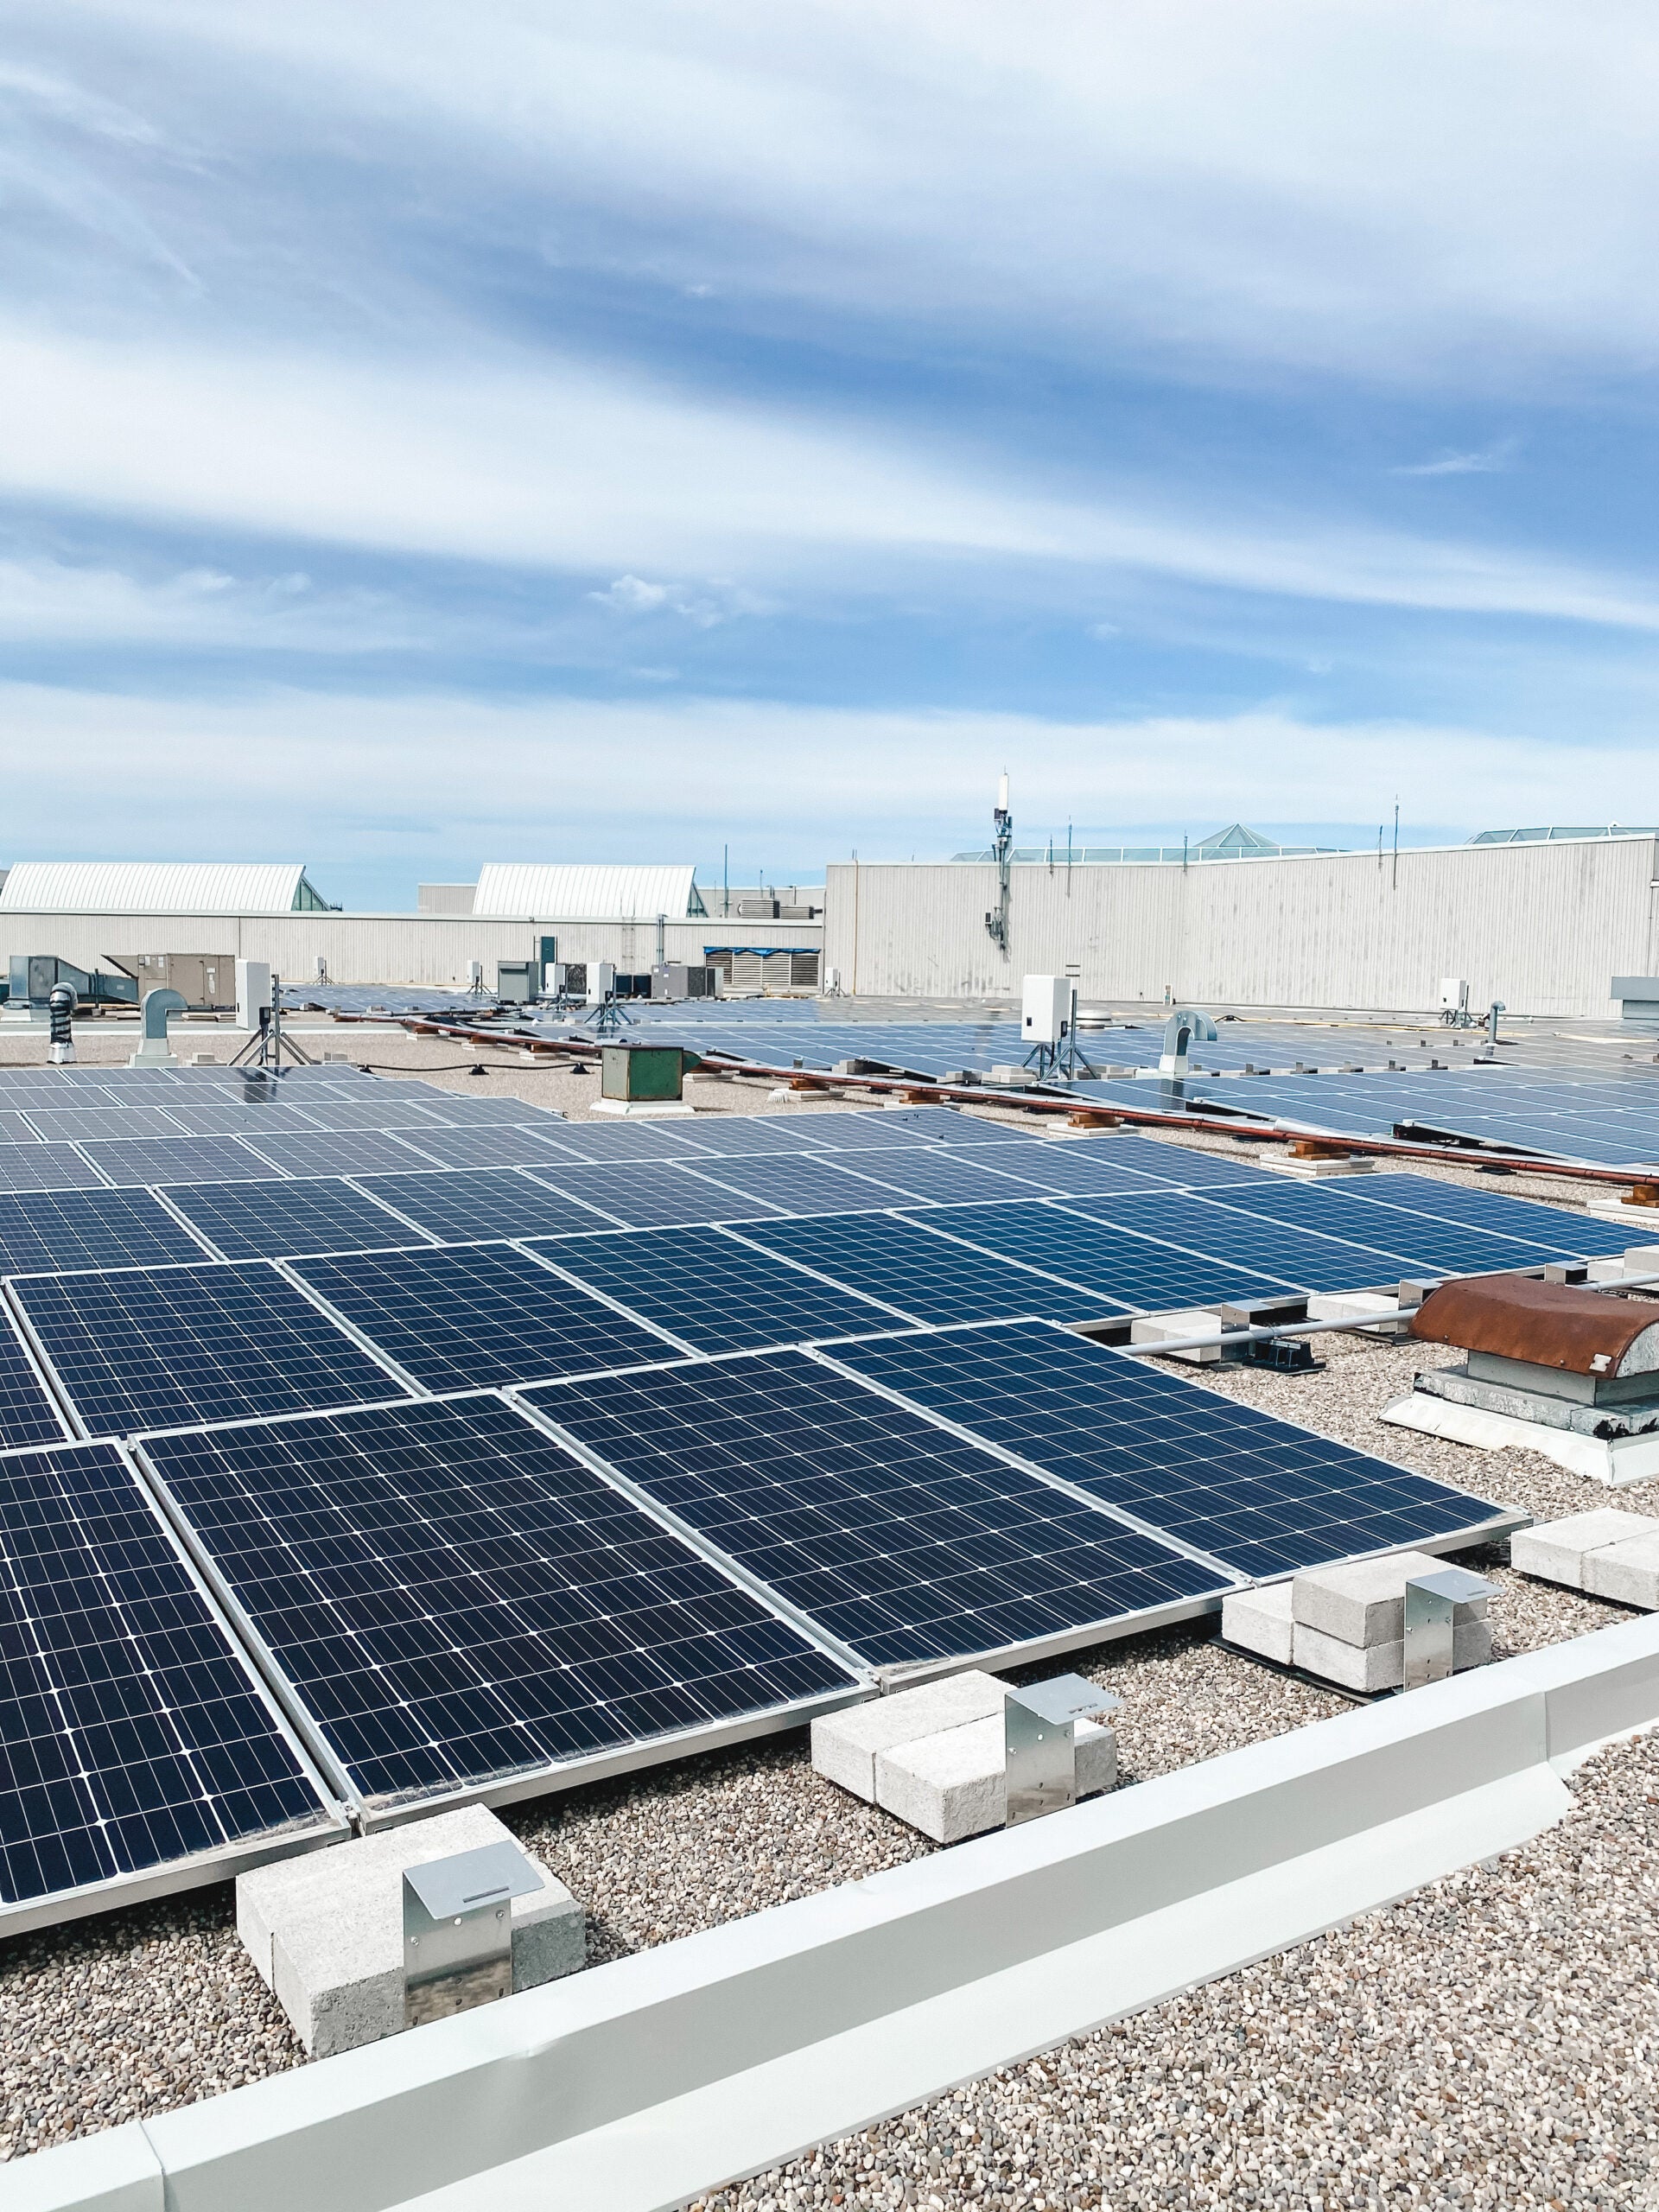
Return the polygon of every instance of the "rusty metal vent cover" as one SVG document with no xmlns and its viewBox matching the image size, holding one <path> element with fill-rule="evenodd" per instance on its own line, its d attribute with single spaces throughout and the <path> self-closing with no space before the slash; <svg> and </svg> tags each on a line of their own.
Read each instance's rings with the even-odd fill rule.
<svg viewBox="0 0 1659 2212">
<path fill-rule="evenodd" d="M 1430 1294 L 1411 1317 L 1409 1330 L 1413 1337 L 1556 1370 L 1607 1377 L 1619 1374 L 1639 1340 L 1655 1332 L 1655 1338 L 1631 1363 L 1633 1372 L 1659 1367 L 1659 1311 L 1647 1305 L 1522 1274 L 1464 1278 L 1446 1283 Z"/>
</svg>

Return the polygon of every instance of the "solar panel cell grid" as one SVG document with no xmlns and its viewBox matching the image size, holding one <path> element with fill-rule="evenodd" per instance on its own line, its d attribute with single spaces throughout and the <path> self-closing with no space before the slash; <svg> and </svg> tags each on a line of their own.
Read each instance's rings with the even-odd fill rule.
<svg viewBox="0 0 1659 2212">
<path fill-rule="evenodd" d="M 843 1364 L 1252 1577 L 1272 1577 L 1346 1556 L 1452 1536 L 1491 1523 L 1501 1508 L 1300 1429 L 1128 1357 L 1050 1327 L 1017 1325 L 836 1346 L 833 1357 Z"/>
<path fill-rule="evenodd" d="M 839 1170 L 890 1194 L 884 1203 L 900 1205 L 908 1198 L 949 1205 L 1027 1199 L 1044 1193 L 1029 1180 L 1018 1179 L 968 1154 L 936 1147 L 925 1151 L 916 1147 L 888 1153 L 851 1155 L 836 1163 Z M 1007 1147 L 995 1147 L 999 1164 Z"/>
<path fill-rule="evenodd" d="M 699 1178 L 791 1215 L 832 1214 L 877 1210 L 906 1203 L 902 1194 L 845 1171 L 829 1158 L 710 1160 L 695 1170 Z"/>
<path fill-rule="evenodd" d="M 0 1108 L 0 1144 L 33 1144 L 41 1141 L 40 1134 L 31 1120 L 20 1111 Z"/>
<path fill-rule="evenodd" d="M 60 1442 L 66 1435 L 66 1427 L 17 1336 L 10 1316 L 0 1312 L 0 1446 L 18 1446 Z"/>
<path fill-rule="evenodd" d="M 155 1265 L 200 1259 L 202 1248 L 146 1190 L 52 1192 L 0 1196 L 0 1274 Z"/>
<path fill-rule="evenodd" d="M 545 1414 L 873 1666 L 976 1655 L 1070 1636 L 1093 1624 L 1217 1590 L 1217 1575 L 837 1376 L 800 1353 L 696 1364 L 532 1395 Z"/>
<path fill-rule="evenodd" d="M 162 1476 L 363 1799 L 401 1800 L 511 1776 L 676 1732 L 709 1726 L 846 1689 L 849 1673 L 605 1482 L 499 1401 L 485 1398 L 165 1440 L 148 1448 Z"/>
<path fill-rule="evenodd" d="M 248 1263 L 16 1279 L 14 1293 L 65 1392 L 89 1434 L 98 1436 L 397 1397 L 403 1387 L 270 1267 Z"/>
<path fill-rule="evenodd" d="M 342 1179 L 318 1178 L 259 1184 L 197 1185 L 178 1187 L 172 1201 L 222 1257 L 234 1260 L 418 1246 L 429 1240 Z"/>
<path fill-rule="evenodd" d="M 296 1262 L 294 1270 L 410 1374 L 434 1391 L 602 1371 L 673 1356 L 662 1337 L 562 1280 L 549 1268 L 506 1245 L 477 1245 L 383 1255 L 371 1254 Z"/>
<path fill-rule="evenodd" d="M 975 1252 L 934 1236 L 900 1216 L 866 1215 L 742 1224 L 743 1236 L 849 1287 L 861 1288 L 929 1325 L 1033 1315 L 1061 1320 L 1102 1319 L 1121 1310 L 1084 1291 L 1051 1280 L 1001 1257 Z"/>
<path fill-rule="evenodd" d="M 675 1129 L 646 1124 L 615 1124 L 568 1122 L 550 1125 L 545 1132 L 537 1132 L 556 1146 L 561 1158 L 597 1165 L 658 1161 L 686 1163 L 702 1154 L 699 1143 L 682 1138 Z"/>
<path fill-rule="evenodd" d="M 182 1137 L 174 1140 L 100 1141 L 86 1145 L 83 1157 L 95 1166 L 101 1178 L 116 1185 L 167 1185 L 178 1183 L 258 1179 L 270 1177 L 281 1172 L 251 1147 L 234 1138 Z"/>
<path fill-rule="evenodd" d="M 1347 1195 L 1384 1209 L 1385 1215 L 1399 1209 L 1551 1247 L 1564 1256 L 1586 1257 L 1616 1255 L 1641 1240 L 1640 1224 L 1600 1220 L 1579 1211 L 1510 1198 L 1499 1190 L 1484 1190 L 1420 1176 L 1380 1174 L 1356 1179 Z"/>
<path fill-rule="evenodd" d="M 688 1168 L 649 1162 L 637 1166 L 545 1167 L 536 1171 L 536 1179 L 578 1199 L 624 1226 L 652 1227 L 777 1217 L 779 1209 L 691 1173 Z"/>
<path fill-rule="evenodd" d="M 1410 1274 L 1416 1262 L 1408 1255 L 1314 1235 L 1266 1217 L 1234 1212 L 1199 1197 L 1172 1191 L 1151 1198 L 1071 1198 L 1065 1211 L 1201 1255 L 1248 1274 L 1259 1269 L 1264 1289 L 1287 1283 L 1312 1293 L 1387 1287 Z M 1379 1214 L 1379 1245 L 1388 1217 Z"/>
<path fill-rule="evenodd" d="M 99 1107 L 67 1106 L 63 1108 L 30 1107 L 29 1118 L 45 1141 L 72 1142 L 104 1138 L 171 1138 L 183 1134 L 183 1125 L 161 1108 L 143 1104 Z"/>
<path fill-rule="evenodd" d="M 1136 1239 L 1053 1205 L 945 1208 L 921 1218 L 927 1227 L 988 1250 L 1018 1259 L 1128 1309 L 1157 1313 L 1252 1294 L 1268 1277 Z"/>
<path fill-rule="evenodd" d="M 111 1447 L 92 1445 L 0 1460 L 0 1898 L 13 1905 L 161 1867 L 171 1861 L 323 1820 L 325 1805 L 126 1467 Z"/>
<path fill-rule="evenodd" d="M 249 1145 L 285 1174 L 295 1176 L 336 1176 L 359 1172 L 392 1172 L 421 1165 L 423 1154 L 397 1136 L 378 1132 L 321 1132 L 308 1136 L 250 1137 Z"/>
<path fill-rule="evenodd" d="M 372 1172 L 378 1167 L 391 1171 L 418 1162 L 456 1168 L 481 1168 L 519 1165 L 552 1165 L 566 1157 L 556 1144 L 535 1130 L 513 1127 L 452 1128 L 435 1126 L 408 1133 L 407 1142 L 415 1158 L 405 1153 L 378 1161 L 365 1159 L 359 1164 L 363 1172 Z"/>
<path fill-rule="evenodd" d="M 1506 1238 L 1455 1223 L 1445 1223 L 1423 1216 L 1409 1221 L 1404 1214 L 1388 1215 L 1387 1241 L 1392 1249 L 1408 1252 L 1418 1270 L 1440 1274 L 1496 1272 L 1535 1265 L 1558 1255 L 1552 1246 L 1531 1240 Z M 1248 1193 L 1217 1194 L 1217 1202 L 1300 1229 L 1319 1231 L 1359 1242 L 1375 1237 L 1378 1210 L 1329 1187 L 1292 1185 L 1268 1190 L 1254 1189 Z"/>
<path fill-rule="evenodd" d="M 363 1188 L 445 1243 L 544 1236 L 557 1236 L 610 1230 L 613 1224 L 591 1208 L 519 1171 L 512 1168 L 474 1172 L 461 1170 L 365 1179 Z"/>
<path fill-rule="evenodd" d="M 0 1191 L 17 1192 L 61 1189 L 92 1189 L 109 1187 L 105 1179 L 79 1149 L 68 1144 L 0 1145 Z"/>
</svg>

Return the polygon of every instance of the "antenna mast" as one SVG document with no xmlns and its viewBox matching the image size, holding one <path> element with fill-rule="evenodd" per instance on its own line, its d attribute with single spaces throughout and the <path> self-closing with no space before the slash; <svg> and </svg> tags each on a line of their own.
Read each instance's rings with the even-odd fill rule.
<svg viewBox="0 0 1659 2212">
<path fill-rule="evenodd" d="M 991 940 L 1005 956 L 1009 949 L 1010 893 L 1013 826 L 1009 804 L 1008 778 L 1006 769 L 1001 776 L 994 816 L 993 857 L 998 868 L 999 892 L 997 906 L 985 914 L 985 925 Z"/>
</svg>

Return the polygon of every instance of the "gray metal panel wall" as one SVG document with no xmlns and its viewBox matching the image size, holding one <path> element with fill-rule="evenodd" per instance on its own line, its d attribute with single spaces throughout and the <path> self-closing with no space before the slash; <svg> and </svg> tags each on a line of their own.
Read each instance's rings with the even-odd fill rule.
<svg viewBox="0 0 1659 2212">
<path fill-rule="evenodd" d="M 1653 908 L 1656 839 L 1634 838 L 1404 851 L 1398 857 L 1363 854 L 1179 865 L 1017 866 L 1013 872 L 1010 955 L 1000 956 L 983 925 L 996 893 L 995 869 L 987 864 L 832 865 L 828 872 L 824 963 L 839 969 L 843 990 L 874 995 L 1008 995 L 1026 973 L 1057 972 L 1079 962 L 1084 995 L 1161 1003 L 1166 988 L 1199 1002 L 1424 1010 L 1434 1007 L 1441 976 L 1467 977 L 1475 1006 L 1499 997 L 1517 1013 L 1598 1016 L 1617 1012 L 1608 991 L 1614 973 L 1659 973 L 1659 933 Z"/>
</svg>

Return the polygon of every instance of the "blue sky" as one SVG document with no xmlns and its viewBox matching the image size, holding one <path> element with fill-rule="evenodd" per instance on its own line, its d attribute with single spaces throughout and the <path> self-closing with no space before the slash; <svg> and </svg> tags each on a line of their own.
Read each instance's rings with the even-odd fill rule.
<svg viewBox="0 0 1659 2212">
<path fill-rule="evenodd" d="M 201 4 L 200 0 L 0 0 L 0 666 L 9 858 L 59 855 L 303 858 L 332 897 L 403 906 L 418 877 L 469 875 L 486 858 L 696 859 L 705 876 L 813 878 L 827 857 L 939 855 L 983 842 L 996 772 L 1010 770 L 1020 841 L 1196 836 L 1236 817 L 1300 841 L 1370 842 L 1398 798 L 1408 841 L 1537 821 L 1659 821 L 1656 398 L 1659 32 L 1635 6 L 1262 4 L 845 0 L 768 10 L 733 4 Z"/>
</svg>

